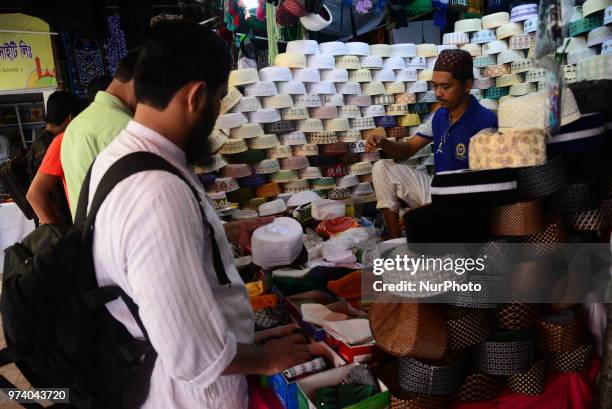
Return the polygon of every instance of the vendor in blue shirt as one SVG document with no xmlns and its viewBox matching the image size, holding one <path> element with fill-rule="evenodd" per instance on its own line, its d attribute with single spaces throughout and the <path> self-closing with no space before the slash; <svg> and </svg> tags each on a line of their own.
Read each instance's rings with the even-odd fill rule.
<svg viewBox="0 0 612 409">
<path fill-rule="evenodd" d="M 444 50 L 439 54 L 434 67 L 432 83 L 440 108 L 431 115 L 427 121 L 418 127 L 416 134 L 404 142 L 396 142 L 377 135 L 369 138 L 367 142 L 368 152 L 380 148 L 390 157 L 397 161 L 408 159 L 427 144 L 432 143 L 436 173 L 460 170 L 469 168 L 468 156 L 470 138 L 485 128 L 497 128 L 498 123 L 496 114 L 482 106 L 470 92 L 474 83 L 472 56 L 465 50 Z M 421 206 L 431 201 L 430 189 L 431 177 L 423 171 L 417 170 L 405 165 L 383 160 L 374 165 L 372 178 L 377 198 L 377 208 L 382 209 L 388 229 L 389 238 L 401 237 L 399 218 L 400 199 L 404 201 L 412 208 Z"/>
</svg>

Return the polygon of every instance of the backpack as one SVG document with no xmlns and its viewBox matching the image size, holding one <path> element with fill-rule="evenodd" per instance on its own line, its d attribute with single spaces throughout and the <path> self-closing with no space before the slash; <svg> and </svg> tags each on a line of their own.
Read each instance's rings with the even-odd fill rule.
<svg viewBox="0 0 612 409">
<path fill-rule="evenodd" d="M 35 213 L 33 209 L 26 198 L 27 191 L 30 184 L 29 167 L 29 158 L 28 151 L 22 151 L 0 165 L 0 181 L 15 203 L 24 214 L 27 219 L 37 221 Z"/>
<path fill-rule="evenodd" d="M 0 366 L 14 362 L 34 388 L 70 388 L 70 407 L 81 409 L 126 409 L 139 408 L 148 396 L 150 379 L 157 356 L 148 339 L 146 331 L 138 315 L 138 307 L 119 286 L 98 287 L 94 267 L 92 251 L 93 230 L 97 213 L 105 198 L 118 183 L 135 173 L 151 170 L 163 170 L 174 174 L 187 183 L 199 205 L 199 196 L 194 188 L 175 167 L 157 155 L 146 152 L 136 152 L 127 155 L 114 163 L 104 175 L 95 193 L 89 212 L 86 217 L 91 167 L 81 190 L 75 225 L 42 225 L 24 239 L 6 250 L 0 309 L 7 347 L 0 352 Z M 124 326 L 109 313 L 104 304 L 118 298 L 123 299 L 145 336 L 144 340 L 134 339 Z M 213 235 L 213 259 L 219 282 L 226 285 L 229 281 L 225 273 L 216 241 Z M 5 378 L 0 377 L 0 387 L 13 387 Z M 203 209 L 199 206 L 205 221 Z"/>
</svg>

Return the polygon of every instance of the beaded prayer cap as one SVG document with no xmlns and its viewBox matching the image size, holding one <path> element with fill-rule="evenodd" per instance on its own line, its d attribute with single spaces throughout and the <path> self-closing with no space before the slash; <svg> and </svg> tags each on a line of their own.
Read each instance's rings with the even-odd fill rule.
<svg viewBox="0 0 612 409">
<path fill-rule="evenodd" d="M 434 67 L 434 71 L 443 71 L 452 73 L 455 78 L 473 78 L 473 62 L 470 53 L 464 50 L 456 49 L 454 50 L 443 50 L 438 56 Z"/>
</svg>

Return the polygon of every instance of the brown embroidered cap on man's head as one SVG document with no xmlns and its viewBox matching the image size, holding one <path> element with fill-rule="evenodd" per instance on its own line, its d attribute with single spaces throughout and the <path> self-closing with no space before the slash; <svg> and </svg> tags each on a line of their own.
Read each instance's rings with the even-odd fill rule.
<svg viewBox="0 0 612 409">
<path fill-rule="evenodd" d="M 461 79 L 473 79 L 473 64 L 471 55 L 467 51 L 458 49 L 448 49 L 441 51 L 436 60 L 434 67 L 434 71 L 443 71 L 452 73 L 454 78 Z"/>
</svg>

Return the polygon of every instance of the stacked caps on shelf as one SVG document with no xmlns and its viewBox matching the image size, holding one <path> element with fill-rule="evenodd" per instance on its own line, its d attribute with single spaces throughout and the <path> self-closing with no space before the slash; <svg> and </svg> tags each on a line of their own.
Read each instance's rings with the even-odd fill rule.
<svg viewBox="0 0 612 409">
<path fill-rule="evenodd" d="M 218 209 L 242 207 L 257 210 L 256 206 L 279 197 L 286 200 L 295 192 L 313 190 L 321 196 L 336 199 L 360 198 L 374 200 L 371 178 L 372 164 L 380 159 L 380 152 L 366 153 L 366 139 L 375 134 L 398 139 L 408 137 L 429 113 L 436 98 L 428 84 L 440 46 L 429 44 L 379 44 L 328 42 L 320 44 L 311 40 L 289 41 L 285 52 L 276 57 L 275 66 L 257 70 L 249 68 L 232 71 L 229 78 L 229 92 L 222 102 L 222 109 L 211 138 L 215 153 L 213 164 L 199 170 L 209 192 L 215 196 Z M 425 149 L 411 165 L 424 167 L 433 164 L 430 149 Z"/>
<path fill-rule="evenodd" d="M 545 89 L 546 72 L 536 66 L 533 57 L 535 49 L 536 33 L 538 22 L 538 7 L 536 3 L 518 5 L 512 8 L 510 13 L 501 11 L 486 15 L 479 19 L 468 19 L 460 20 L 455 23 L 454 32 L 445 34 L 443 40 L 469 52 L 473 58 L 475 78 L 472 94 L 478 99 L 482 105 L 492 110 L 497 110 L 500 102 L 506 98 L 523 95 Z"/>
<path fill-rule="evenodd" d="M 565 54 L 565 64 L 563 68 L 563 74 L 567 84 L 587 80 L 612 79 L 612 6 L 608 0 L 586 0 L 582 6 L 575 6 L 572 11 L 569 26 L 569 33 L 570 37 L 566 38 L 564 43 L 557 51 Z"/>
</svg>

